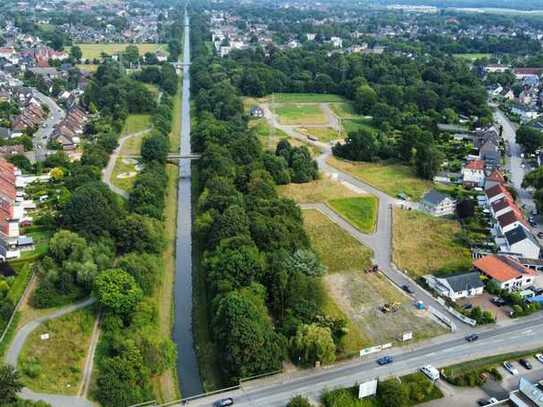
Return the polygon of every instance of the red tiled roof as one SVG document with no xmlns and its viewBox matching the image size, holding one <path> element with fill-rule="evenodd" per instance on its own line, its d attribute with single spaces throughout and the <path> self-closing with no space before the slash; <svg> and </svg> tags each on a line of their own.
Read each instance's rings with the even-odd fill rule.
<svg viewBox="0 0 543 407">
<path fill-rule="evenodd" d="M 514 74 L 528 75 L 539 75 L 543 72 L 543 68 L 517 68 L 513 69 L 513 71 Z"/>
<path fill-rule="evenodd" d="M 483 160 L 470 160 L 472 161 L 468 161 L 465 165 L 464 168 L 472 170 L 484 170 L 485 166 L 485 161 Z"/>
<path fill-rule="evenodd" d="M 524 274 L 529 275 L 535 275 L 534 271 L 524 266 L 514 258 L 506 256 L 494 255 L 488 255 L 473 262 L 474 267 L 476 268 L 486 275 L 500 282 L 505 282 L 519 277 Z"/>
<path fill-rule="evenodd" d="M 502 184 L 497 184 L 492 187 L 486 190 L 485 192 L 488 198 L 492 198 L 499 195 L 499 194 L 504 193 L 504 194 L 512 199 L 509 192 L 508 191 Z"/>
<path fill-rule="evenodd" d="M 506 182 L 505 178 L 501 172 L 498 170 L 496 169 L 492 171 L 492 173 L 485 179 L 488 181 L 492 181 L 505 184 Z"/>
<path fill-rule="evenodd" d="M 516 205 L 512 199 L 508 196 L 505 197 L 497 200 L 492 203 L 491 205 L 494 212 L 497 212 L 508 207 L 516 206 Z"/>
<path fill-rule="evenodd" d="M 511 208 L 514 209 L 498 217 L 497 219 L 499 223 L 502 228 L 514 223 L 514 222 L 519 222 L 523 223 L 526 227 L 529 227 L 522 213 L 518 209 L 515 204 L 515 206 Z"/>
</svg>

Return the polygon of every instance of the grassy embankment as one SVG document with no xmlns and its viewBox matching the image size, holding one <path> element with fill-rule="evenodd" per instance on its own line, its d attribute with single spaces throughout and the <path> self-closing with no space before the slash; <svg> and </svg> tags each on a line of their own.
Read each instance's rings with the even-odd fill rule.
<svg viewBox="0 0 543 407">
<path fill-rule="evenodd" d="M 96 316 L 92 308 L 86 308 L 44 323 L 31 333 L 24 345 L 19 358 L 19 365 L 25 385 L 34 391 L 59 394 L 76 395 L 81 382 L 83 369 Z M 40 336 L 48 333 L 50 339 L 42 340 Z"/>
<path fill-rule="evenodd" d="M 459 270 L 469 270 L 471 263 L 470 250 L 455 240 L 461 226 L 455 221 L 433 217 L 417 211 L 408 211 L 397 208 L 393 212 L 393 261 L 400 268 L 406 270 L 414 278 L 444 270 L 454 271 Z"/>
</svg>

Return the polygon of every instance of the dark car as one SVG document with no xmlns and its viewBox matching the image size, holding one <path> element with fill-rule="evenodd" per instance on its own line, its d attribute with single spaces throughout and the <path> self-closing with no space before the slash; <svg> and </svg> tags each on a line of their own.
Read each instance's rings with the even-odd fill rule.
<svg viewBox="0 0 543 407">
<path fill-rule="evenodd" d="M 405 284 L 400 287 L 406 292 L 413 295 L 414 291 L 409 285 Z"/>
<path fill-rule="evenodd" d="M 230 406 L 234 404 L 234 402 L 232 398 L 227 398 L 216 401 L 214 404 L 214 407 L 225 407 Z"/>
<path fill-rule="evenodd" d="M 538 232 L 537 235 L 538 238 L 543 239 L 543 232 Z"/>
<path fill-rule="evenodd" d="M 526 359 L 520 359 L 518 363 L 526 369 L 531 370 L 532 368 L 532 364 Z"/>
<path fill-rule="evenodd" d="M 382 365 L 380 366 L 389 364 L 393 362 L 393 358 L 390 356 L 386 356 L 382 357 L 377 360 L 377 364 Z"/>
<path fill-rule="evenodd" d="M 490 404 L 491 404 L 489 400 L 485 399 L 479 399 L 477 402 L 478 405 L 481 406 L 486 406 Z"/>
<path fill-rule="evenodd" d="M 467 309 L 465 310 L 471 309 L 473 308 L 473 304 L 469 303 L 467 303 L 463 305 L 463 309 Z"/>
<path fill-rule="evenodd" d="M 472 334 L 467 336 L 466 335 L 465 340 L 469 342 L 473 342 L 479 339 L 479 336 L 476 334 Z"/>
<path fill-rule="evenodd" d="M 491 302 L 497 306 L 500 307 L 506 304 L 506 301 L 503 299 L 499 297 L 495 297 L 491 299 Z"/>
</svg>

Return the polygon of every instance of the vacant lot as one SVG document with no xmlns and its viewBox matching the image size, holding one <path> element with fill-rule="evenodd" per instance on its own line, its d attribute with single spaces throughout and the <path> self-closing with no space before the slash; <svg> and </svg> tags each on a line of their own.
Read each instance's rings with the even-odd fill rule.
<svg viewBox="0 0 543 407">
<path fill-rule="evenodd" d="M 321 125 L 326 124 L 326 117 L 318 104 L 294 103 L 283 103 L 277 105 L 274 110 L 278 117 L 280 123 L 286 125 Z"/>
<path fill-rule="evenodd" d="M 328 201 L 328 204 L 337 212 L 363 233 L 372 233 L 375 228 L 377 218 L 378 206 L 378 199 L 373 196 L 365 196 L 363 197 L 359 197 L 335 199 Z"/>
<path fill-rule="evenodd" d="M 361 192 L 349 188 L 340 182 L 327 178 L 324 178 L 301 184 L 290 183 L 292 184 L 277 186 L 281 195 L 292 199 L 299 203 L 322 203 L 326 202 L 330 199 L 339 198 L 346 198 L 360 196 Z"/>
<path fill-rule="evenodd" d="M 411 167 L 399 164 L 378 163 L 352 162 L 342 160 L 332 157 L 327 162 L 332 166 L 349 173 L 355 177 L 392 196 L 395 196 L 402 192 L 408 195 L 413 199 L 418 201 L 426 191 L 430 189 L 432 184 L 430 181 L 418 178 Z"/>
<path fill-rule="evenodd" d="M 153 44 L 149 43 L 139 44 L 122 43 L 96 44 L 95 43 L 89 44 L 77 43 L 79 44 L 73 44 L 80 47 L 83 55 L 83 59 L 99 59 L 103 53 L 110 55 L 118 54 L 125 51 L 127 46 L 134 45 L 138 47 L 140 56 L 142 56 L 148 52 L 155 53 L 158 49 L 165 53 L 168 53 L 166 44 Z"/>
<path fill-rule="evenodd" d="M 442 269 L 455 270 L 468 269 L 471 264 L 470 251 L 455 240 L 456 235 L 460 230 L 460 225 L 454 221 L 433 217 L 417 211 L 408 211 L 396 208 L 393 213 L 393 260 L 399 268 L 407 270 L 409 274 L 416 278 L 425 274 L 434 273 Z"/>
<path fill-rule="evenodd" d="M 341 138 L 340 133 L 332 128 L 328 127 L 306 128 L 301 127 L 296 130 L 305 135 L 317 138 L 320 142 L 328 142 L 340 139 Z"/>
<path fill-rule="evenodd" d="M 20 370 L 22 374 L 25 385 L 35 391 L 65 394 L 77 394 L 84 364 L 95 319 L 94 311 L 90 308 L 86 308 L 72 313 L 55 320 L 48 321 L 34 331 L 26 341 L 19 359 Z M 43 340 L 39 337 L 43 334 L 49 334 L 49 340 Z"/>
<path fill-rule="evenodd" d="M 142 131 L 151 127 L 151 116 L 148 114 L 132 114 L 127 117 L 121 134 L 126 135 L 136 133 Z"/>
<path fill-rule="evenodd" d="M 276 93 L 267 97 L 268 100 L 273 100 L 274 103 L 338 103 L 345 102 L 345 98 L 339 95 L 329 94 L 301 93 Z"/>
<path fill-rule="evenodd" d="M 445 330 L 431 321 L 425 313 L 416 311 L 408 298 L 394 286 L 382 274 L 364 273 L 371 264 L 372 251 L 358 242 L 318 211 L 309 210 L 304 212 L 304 225 L 313 247 L 329 270 L 324 280 L 331 299 L 332 307 L 328 303 L 327 308 L 344 314 L 350 322 L 349 334 L 345 340 L 349 347 L 345 346 L 345 351 L 360 349 L 360 344 L 366 346 L 394 341 L 405 331 L 412 330 L 416 339 L 428 338 L 445 332 Z M 400 306 L 397 312 L 384 314 L 379 310 L 383 304 L 398 302 Z"/>
</svg>

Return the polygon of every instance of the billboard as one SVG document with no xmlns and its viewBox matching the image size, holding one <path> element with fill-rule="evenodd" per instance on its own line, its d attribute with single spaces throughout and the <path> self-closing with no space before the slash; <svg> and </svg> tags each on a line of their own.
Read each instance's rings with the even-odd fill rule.
<svg viewBox="0 0 543 407">
<path fill-rule="evenodd" d="M 377 386 L 378 382 L 376 378 L 372 380 L 368 381 L 359 385 L 359 392 L 358 397 L 359 399 L 363 399 L 363 398 L 375 395 L 377 391 Z"/>
</svg>

